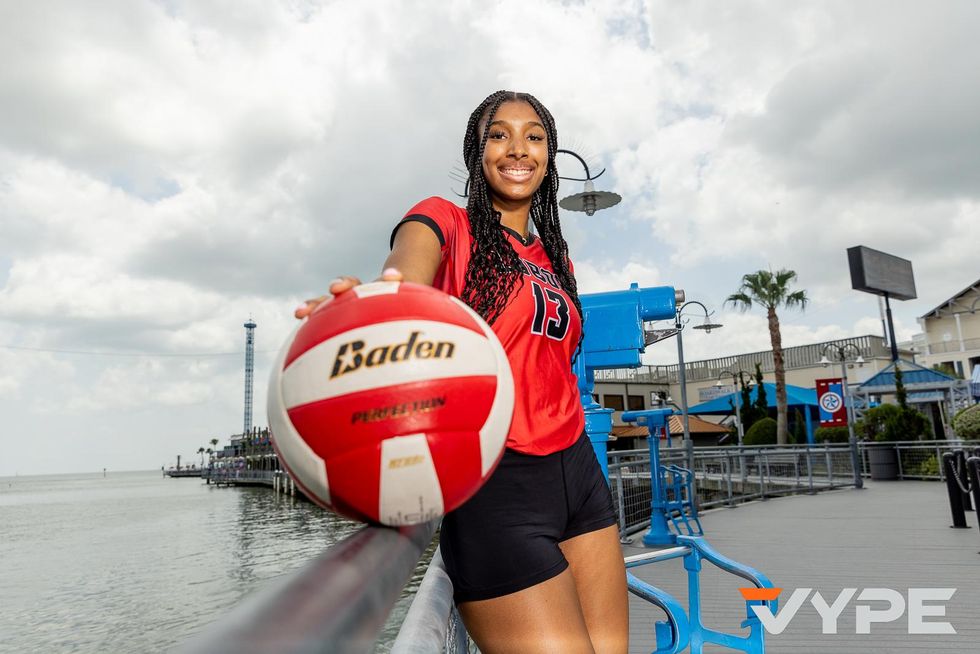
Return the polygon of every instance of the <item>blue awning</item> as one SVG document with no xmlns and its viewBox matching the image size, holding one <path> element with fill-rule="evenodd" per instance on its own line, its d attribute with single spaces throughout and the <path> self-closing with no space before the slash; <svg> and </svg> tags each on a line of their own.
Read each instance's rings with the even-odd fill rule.
<svg viewBox="0 0 980 654">
<path fill-rule="evenodd" d="M 936 388 L 944 388 L 956 383 L 956 379 L 938 371 L 904 360 L 900 360 L 903 384 L 908 388 L 913 389 L 917 387 Z M 893 392 L 895 388 L 894 362 L 864 382 L 859 385 L 861 393 L 886 393 Z"/>
<path fill-rule="evenodd" d="M 689 414 L 706 415 L 720 415 L 732 413 L 732 407 L 735 403 L 735 393 L 730 393 L 718 397 L 709 401 L 698 404 L 689 408 Z M 807 406 L 818 407 L 817 401 L 816 390 L 792 385 L 786 385 L 788 407 L 796 407 Z M 775 383 L 765 382 L 764 385 L 766 394 L 767 406 L 771 408 L 777 408 Z M 753 403 L 758 395 L 758 386 L 753 386 L 750 390 L 750 398 Z"/>
</svg>

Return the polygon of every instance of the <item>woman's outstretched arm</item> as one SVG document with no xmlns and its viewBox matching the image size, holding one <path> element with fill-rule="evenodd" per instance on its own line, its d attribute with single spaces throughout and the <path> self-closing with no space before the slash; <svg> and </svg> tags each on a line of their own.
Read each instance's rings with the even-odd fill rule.
<svg viewBox="0 0 980 654">
<path fill-rule="evenodd" d="M 437 235 L 427 226 L 417 222 L 406 222 L 397 230 L 392 250 L 385 262 L 383 272 L 378 279 L 382 281 L 406 281 L 431 285 L 441 260 L 440 244 Z M 336 296 L 362 283 L 356 276 L 342 276 L 330 283 L 328 290 L 330 294 Z M 305 318 L 321 303 L 328 298 L 324 295 L 307 301 L 295 310 L 294 314 L 297 319 Z"/>
</svg>

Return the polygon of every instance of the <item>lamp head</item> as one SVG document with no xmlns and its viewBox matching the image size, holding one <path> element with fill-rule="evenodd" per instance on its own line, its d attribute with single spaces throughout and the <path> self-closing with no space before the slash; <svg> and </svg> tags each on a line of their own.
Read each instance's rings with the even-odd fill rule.
<svg viewBox="0 0 980 654">
<path fill-rule="evenodd" d="M 693 329 L 702 330 L 706 333 L 710 333 L 713 329 L 717 329 L 722 327 L 723 325 L 719 323 L 714 323 L 710 322 L 710 318 L 706 315 L 702 324 L 694 326 Z"/>
<path fill-rule="evenodd" d="M 565 197 L 558 203 L 561 208 L 572 211 L 581 211 L 592 217 L 597 210 L 609 208 L 619 203 L 622 198 L 616 193 L 604 191 L 595 191 L 593 181 L 587 180 L 584 184 L 583 192 Z"/>
<path fill-rule="evenodd" d="M 819 362 L 823 367 L 828 367 L 831 363 L 828 359 L 826 355 L 827 354 L 824 354 Z"/>
</svg>

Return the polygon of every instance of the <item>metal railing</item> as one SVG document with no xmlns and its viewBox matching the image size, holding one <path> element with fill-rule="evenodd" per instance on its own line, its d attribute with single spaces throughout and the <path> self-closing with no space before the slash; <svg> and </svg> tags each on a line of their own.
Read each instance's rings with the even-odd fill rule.
<svg viewBox="0 0 980 654">
<path fill-rule="evenodd" d="M 213 482 L 219 483 L 225 481 L 245 481 L 266 482 L 271 486 L 276 476 L 286 474 L 280 471 L 264 470 L 252 470 L 236 468 L 216 468 L 204 473 L 201 477 L 208 478 Z"/>
<path fill-rule="evenodd" d="M 698 448 L 694 450 L 694 473 L 697 504 L 700 510 L 721 506 L 734 506 L 739 503 L 797 493 L 812 493 L 823 490 L 854 486 L 855 481 L 850 448 L 847 444 L 830 444 L 817 446 L 800 445 L 748 447 Z M 609 452 L 609 480 L 619 520 L 620 535 L 623 539 L 648 527 L 650 522 L 651 499 L 649 450 L 638 450 Z M 661 464 L 686 466 L 685 452 L 679 449 L 661 450 Z"/>
<path fill-rule="evenodd" d="M 436 522 L 402 528 L 365 527 L 327 550 L 310 564 L 247 600 L 217 624 L 186 645 L 181 651 L 191 654 L 241 654 L 273 652 L 292 654 L 319 652 L 368 652 L 373 651 L 378 633 L 434 534 Z"/>
<path fill-rule="evenodd" d="M 325 552 L 306 567 L 249 600 L 184 648 L 185 652 L 270 652 L 373 651 L 379 630 L 434 534 L 435 522 L 420 526 L 400 529 L 366 527 Z M 845 444 L 700 448 L 693 453 L 697 506 L 705 509 L 796 493 L 809 493 L 855 485 L 849 445 Z M 472 647 L 452 602 L 452 588 L 437 551 L 427 571 L 392 651 L 402 654 L 436 651 L 462 654 Z M 651 500 L 649 449 L 609 452 L 609 475 L 622 538 L 649 527 Z M 931 458 L 941 461 L 944 452 L 965 447 L 978 447 L 980 442 L 949 441 L 917 442 L 897 443 L 903 479 L 942 479 L 942 468 L 931 474 Z M 662 465 L 685 465 L 685 452 L 680 448 L 661 451 Z M 277 473 L 270 471 L 227 470 L 256 479 Z M 871 473 L 866 448 L 861 447 L 862 473 Z"/>
<path fill-rule="evenodd" d="M 945 475 L 942 465 L 942 455 L 946 452 L 966 448 L 980 447 L 980 441 L 946 440 L 939 441 L 904 441 L 892 443 L 898 452 L 898 480 L 934 480 L 945 481 Z M 870 477 L 870 463 L 868 453 L 869 449 L 865 443 L 860 444 L 862 474 Z"/>
<path fill-rule="evenodd" d="M 448 654 L 468 654 L 471 642 L 453 601 L 453 588 L 440 553 L 437 548 L 392 647 L 391 654 L 428 654 L 434 652 L 444 652 Z"/>
<path fill-rule="evenodd" d="M 694 450 L 694 473 L 698 508 L 702 510 L 784 495 L 803 493 L 854 486 L 854 473 L 849 446 L 845 444 L 824 444 L 815 446 L 799 445 L 748 447 L 698 448 Z M 620 534 L 623 538 L 649 527 L 651 499 L 649 450 L 645 449 L 609 452 L 609 480 L 619 521 Z M 971 446 L 976 447 L 980 442 L 948 441 L 909 441 L 894 443 L 898 452 L 899 479 L 916 480 L 944 480 L 941 462 L 943 452 Z M 661 465 L 686 465 L 685 454 L 679 447 L 661 450 Z M 871 469 L 867 445 L 859 443 L 861 475 L 869 478 Z"/>
<path fill-rule="evenodd" d="M 684 370 L 687 383 L 709 380 L 715 382 L 722 371 L 735 369 L 754 370 L 755 364 L 759 363 L 764 374 L 774 371 L 772 350 L 689 362 Z M 595 370 L 595 382 L 624 382 L 670 384 L 679 383 L 679 372 L 677 364 L 658 366 L 641 366 L 635 369 Z M 789 370 L 813 367 L 819 365 L 822 357 L 822 349 L 826 343 L 791 347 L 783 349 L 785 369 Z M 882 337 L 869 335 L 829 341 L 838 344 L 853 344 L 865 359 L 890 357 L 890 350 Z"/>
<path fill-rule="evenodd" d="M 945 341 L 929 343 L 927 345 L 927 354 L 937 354 L 957 352 L 961 351 L 960 340 L 951 340 L 949 341 Z"/>
<path fill-rule="evenodd" d="M 854 473 L 849 446 L 845 444 L 824 444 L 815 446 L 799 445 L 748 447 L 698 448 L 694 449 L 694 470 L 697 504 L 700 510 L 786 495 L 854 486 Z M 620 534 L 623 538 L 649 527 L 651 495 L 649 450 L 645 449 L 609 452 L 609 476 L 614 502 L 619 519 Z M 944 480 L 941 462 L 943 453 L 964 447 L 977 447 L 980 442 L 955 441 L 910 441 L 893 443 L 898 452 L 899 480 Z M 685 454 L 680 448 L 661 449 L 661 465 L 686 465 Z M 861 477 L 870 477 L 871 468 L 866 443 L 859 443 Z"/>
<path fill-rule="evenodd" d="M 959 339 L 947 341 L 933 342 L 927 344 L 927 354 L 932 355 L 946 353 L 952 353 L 966 351 L 980 350 L 980 338 L 968 338 L 961 341 Z"/>
</svg>

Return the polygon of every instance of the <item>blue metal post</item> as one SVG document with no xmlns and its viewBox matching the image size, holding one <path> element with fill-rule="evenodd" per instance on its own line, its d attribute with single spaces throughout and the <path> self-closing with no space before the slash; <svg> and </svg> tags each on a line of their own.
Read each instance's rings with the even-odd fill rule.
<svg viewBox="0 0 980 654">
<path fill-rule="evenodd" d="M 608 442 L 611 431 L 613 410 L 598 408 L 593 411 L 586 411 L 586 431 L 595 452 L 605 479 L 609 484 L 608 461 Z"/>
<path fill-rule="evenodd" d="M 674 317 L 678 292 L 672 287 L 641 288 L 634 282 L 629 289 L 580 296 L 585 320 L 584 338 L 580 352 L 573 364 L 573 370 L 577 376 L 581 401 L 585 412 L 586 430 L 608 483 L 608 462 L 607 451 L 612 425 L 612 410 L 602 408 L 593 398 L 595 370 L 633 368 L 641 366 L 640 356 L 645 348 L 644 322 Z"/>
<path fill-rule="evenodd" d="M 650 458 L 651 490 L 651 522 L 649 530 L 643 537 L 643 542 L 645 546 L 671 545 L 677 542 L 676 535 L 669 530 L 667 522 L 665 499 L 662 483 L 659 447 L 659 439 L 660 431 L 664 428 L 669 417 L 672 413 L 672 409 L 654 409 L 641 411 L 627 412 L 623 413 L 623 420 L 646 426 L 648 431 Z"/>
<path fill-rule="evenodd" d="M 594 389 L 594 370 L 585 366 L 584 358 L 581 354 L 574 363 L 573 369 L 579 379 L 580 400 L 583 406 L 585 414 L 585 429 L 596 455 L 607 484 L 609 484 L 607 444 L 609 440 L 612 426 L 612 409 L 605 409 L 595 402 L 592 394 Z"/>
</svg>

